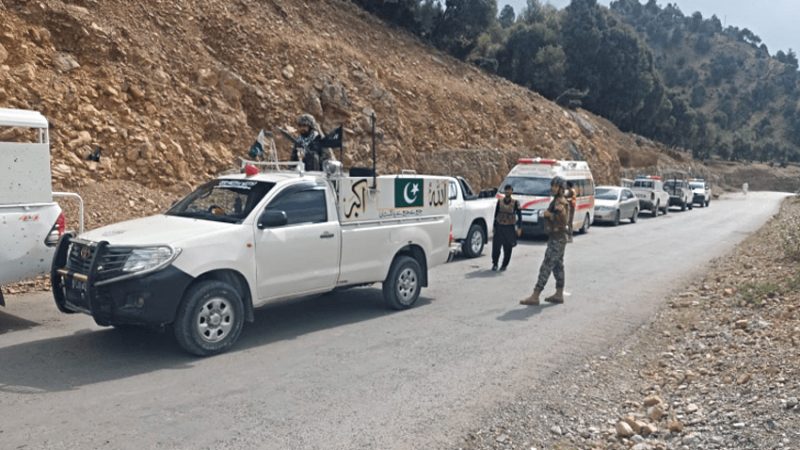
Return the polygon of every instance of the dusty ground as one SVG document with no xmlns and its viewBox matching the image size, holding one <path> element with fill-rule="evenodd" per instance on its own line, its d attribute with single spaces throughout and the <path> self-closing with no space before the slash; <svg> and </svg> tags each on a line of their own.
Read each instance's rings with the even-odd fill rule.
<svg viewBox="0 0 800 450">
<path fill-rule="evenodd" d="M 620 345 L 610 348 L 606 354 L 554 375 L 547 383 L 530 387 L 529 392 L 486 416 L 485 426 L 469 434 L 457 447 L 467 449 L 689 449 L 800 449 L 800 288 L 800 198 L 787 199 L 779 215 L 727 256 L 715 260 L 709 273 L 698 269 L 696 281 L 673 297 L 665 308 Z"/>
</svg>

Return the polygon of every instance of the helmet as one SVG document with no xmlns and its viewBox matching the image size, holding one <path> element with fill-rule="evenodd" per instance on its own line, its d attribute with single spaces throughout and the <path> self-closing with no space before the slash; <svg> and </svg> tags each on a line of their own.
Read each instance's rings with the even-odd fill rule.
<svg viewBox="0 0 800 450">
<path fill-rule="evenodd" d="M 555 176 L 551 181 L 551 186 L 557 186 L 563 189 L 567 188 L 566 187 L 566 180 L 560 176 Z"/>
<path fill-rule="evenodd" d="M 316 121 L 314 117 L 310 114 L 303 114 L 298 118 L 297 123 L 298 126 L 307 126 L 312 129 L 312 130 L 316 128 Z"/>
</svg>

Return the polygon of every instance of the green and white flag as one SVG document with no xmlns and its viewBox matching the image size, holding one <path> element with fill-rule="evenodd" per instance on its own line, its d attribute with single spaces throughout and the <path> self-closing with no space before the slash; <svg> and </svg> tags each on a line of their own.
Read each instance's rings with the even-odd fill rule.
<svg viewBox="0 0 800 450">
<path fill-rule="evenodd" d="M 415 178 L 395 178 L 395 208 L 421 207 L 424 205 L 424 186 L 423 179 Z"/>
</svg>

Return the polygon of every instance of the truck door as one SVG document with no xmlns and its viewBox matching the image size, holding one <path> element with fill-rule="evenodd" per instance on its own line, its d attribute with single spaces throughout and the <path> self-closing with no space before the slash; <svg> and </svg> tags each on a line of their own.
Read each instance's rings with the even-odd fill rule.
<svg viewBox="0 0 800 450">
<path fill-rule="evenodd" d="M 451 222 L 453 229 L 453 235 L 457 238 L 466 238 L 466 206 L 464 198 L 459 199 L 460 188 L 458 184 L 455 180 L 451 179 L 448 184 L 448 193 L 449 197 Z"/>
<path fill-rule="evenodd" d="M 255 238 L 258 294 L 260 299 L 265 300 L 332 290 L 338 281 L 341 238 L 340 228 L 331 193 L 323 186 L 305 184 L 288 187 L 268 204 L 265 211 L 282 212 L 286 215 L 286 224 L 272 227 L 257 226 Z"/>
</svg>

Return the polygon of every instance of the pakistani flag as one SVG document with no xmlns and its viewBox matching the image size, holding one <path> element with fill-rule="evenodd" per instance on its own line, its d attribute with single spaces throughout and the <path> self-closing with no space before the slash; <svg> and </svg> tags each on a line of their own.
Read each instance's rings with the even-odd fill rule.
<svg viewBox="0 0 800 450">
<path fill-rule="evenodd" d="M 264 151 L 266 138 L 263 128 L 259 133 L 255 141 L 252 145 L 249 151 L 249 156 L 254 159 L 260 158 L 264 156 Z"/>
<path fill-rule="evenodd" d="M 424 204 L 424 185 L 422 179 L 414 178 L 395 178 L 395 207 L 399 208 L 418 207 L 422 207 Z"/>
</svg>

